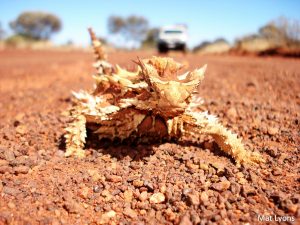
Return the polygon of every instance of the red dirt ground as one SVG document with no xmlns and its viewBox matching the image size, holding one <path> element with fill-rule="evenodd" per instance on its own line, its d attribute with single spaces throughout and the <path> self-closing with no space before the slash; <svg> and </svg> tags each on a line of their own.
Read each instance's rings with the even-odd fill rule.
<svg viewBox="0 0 300 225">
<path fill-rule="evenodd" d="M 89 147 L 86 151 L 90 154 L 84 159 L 65 158 L 63 136 L 68 119 L 65 112 L 71 104 L 71 90 L 91 89 L 93 84 L 92 75 L 93 54 L 88 52 L 22 51 L 10 50 L 0 52 L 0 224 L 195 224 L 265 224 L 259 219 L 269 220 L 275 224 L 282 220 L 287 224 L 298 224 L 300 215 L 300 136 L 299 132 L 300 98 L 300 60 L 291 58 L 220 56 L 205 56 L 172 54 L 177 60 L 187 62 L 193 68 L 208 64 L 208 70 L 199 92 L 206 102 L 201 108 L 217 115 L 222 123 L 242 137 L 248 151 L 259 151 L 266 160 L 265 164 L 255 167 L 236 167 L 232 159 L 219 151 L 218 147 L 209 139 L 197 144 L 181 143 L 169 143 L 133 146 L 106 142 L 102 148 Z M 146 52 L 117 52 L 110 55 L 111 62 L 130 68 L 134 68 L 131 58 L 151 56 Z M 157 196 L 163 198 L 157 203 L 152 201 Z"/>
</svg>

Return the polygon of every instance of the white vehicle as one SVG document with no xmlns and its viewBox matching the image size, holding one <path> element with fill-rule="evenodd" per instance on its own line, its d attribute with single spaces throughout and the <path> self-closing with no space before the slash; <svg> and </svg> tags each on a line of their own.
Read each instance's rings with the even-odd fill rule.
<svg viewBox="0 0 300 225">
<path fill-rule="evenodd" d="M 177 50 L 186 51 L 187 41 L 188 37 L 187 32 L 187 27 L 184 25 L 172 25 L 174 26 L 169 26 L 161 27 L 158 36 L 157 48 L 160 53 L 164 53 L 171 49 Z"/>
</svg>

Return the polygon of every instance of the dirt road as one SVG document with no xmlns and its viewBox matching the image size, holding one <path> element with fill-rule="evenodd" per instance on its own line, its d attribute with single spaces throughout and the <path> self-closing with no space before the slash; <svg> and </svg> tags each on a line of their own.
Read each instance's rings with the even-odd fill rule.
<svg viewBox="0 0 300 225">
<path fill-rule="evenodd" d="M 113 143 L 104 143 L 100 149 L 88 147 L 89 156 L 84 159 L 64 158 L 63 129 L 68 120 L 64 112 L 71 104 L 71 90 L 87 89 L 92 88 L 93 54 L 86 52 L 25 51 L 11 51 L 0 51 L 0 224 L 191 224 L 262 224 L 271 219 L 274 224 L 284 221 L 288 224 L 300 222 L 300 128 L 300 59 L 243 57 L 231 56 L 202 56 L 173 54 L 177 60 L 188 63 L 190 68 L 200 67 L 207 62 L 208 68 L 205 79 L 198 89 L 205 102 L 201 108 L 217 115 L 222 123 L 242 137 L 248 151 L 259 151 L 267 162 L 259 167 L 247 167 L 237 168 L 231 159 L 219 151 L 217 146 L 208 137 L 199 143 L 165 143 L 161 144 L 130 146 Z M 110 54 L 110 60 L 133 70 L 135 64 L 130 61 L 138 56 L 142 58 L 152 54 L 144 52 L 118 52 Z"/>
</svg>

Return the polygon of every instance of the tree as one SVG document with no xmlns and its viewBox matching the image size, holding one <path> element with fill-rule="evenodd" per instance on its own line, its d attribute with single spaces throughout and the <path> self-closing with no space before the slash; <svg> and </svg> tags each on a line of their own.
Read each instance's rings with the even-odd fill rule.
<svg viewBox="0 0 300 225">
<path fill-rule="evenodd" d="M 145 38 L 148 30 L 148 20 L 142 16 L 138 16 L 132 15 L 133 16 L 125 17 L 125 18 L 118 16 L 110 16 L 108 20 L 108 27 L 109 33 L 114 34 L 119 34 L 123 37 L 128 41 L 130 40 L 139 43 Z"/>
<path fill-rule="evenodd" d="M 4 38 L 5 34 L 5 32 L 3 28 L 2 29 L 2 25 L 0 22 L 0 40 L 2 40 Z"/>
<path fill-rule="evenodd" d="M 142 46 L 145 47 L 155 47 L 157 38 L 159 33 L 159 28 L 152 28 L 147 31 L 146 37 L 143 41 Z"/>
<path fill-rule="evenodd" d="M 23 12 L 15 20 L 10 23 L 10 27 L 16 32 L 16 34 L 22 35 L 31 38 L 39 40 L 48 40 L 51 36 L 54 33 L 60 31 L 62 24 L 60 20 L 57 16 L 50 13 L 42 12 Z"/>
<path fill-rule="evenodd" d="M 295 20 L 291 20 L 284 17 L 281 17 L 277 19 L 260 28 L 259 31 L 260 36 L 276 42 L 280 44 L 288 44 L 300 42 L 300 25 L 299 21 Z"/>
<path fill-rule="evenodd" d="M 291 41 L 300 41 L 300 22 L 297 20 L 290 19 L 283 17 L 278 17 L 280 18 L 276 19 L 270 23 L 270 24 L 274 26 L 279 30 Z"/>
</svg>

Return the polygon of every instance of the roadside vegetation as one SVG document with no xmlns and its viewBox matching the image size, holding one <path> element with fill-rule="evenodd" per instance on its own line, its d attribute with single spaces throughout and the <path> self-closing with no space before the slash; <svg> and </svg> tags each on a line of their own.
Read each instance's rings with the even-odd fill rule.
<svg viewBox="0 0 300 225">
<path fill-rule="evenodd" d="M 300 22 L 296 20 L 289 19 L 284 17 L 281 17 L 270 22 L 263 26 L 255 33 L 239 38 L 231 45 L 225 40 L 222 38 L 216 40 L 212 42 L 205 41 L 196 46 L 193 50 L 195 53 L 204 54 L 232 53 L 237 54 L 246 54 L 269 55 L 299 56 L 300 56 Z"/>
<path fill-rule="evenodd" d="M 296 20 L 280 17 L 259 28 L 257 32 L 238 38 L 232 43 L 221 37 L 213 41 L 206 40 L 195 46 L 192 51 L 198 54 L 237 54 L 241 55 L 245 54 L 266 55 L 300 56 L 300 22 Z M 0 20 L 0 48 L 54 48 L 51 42 L 51 38 L 62 29 L 62 21 L 57 15 L 47 12 L 31 11 L 21 13 L 15 20 L 9 22 L 9 27 L 13 33 L 9 36 L 7 31 L 3 29 L 3 27 Z M 107 24 L 108 36 L 103 36 L 98 37 L 108 48 L 113 49 L 117 48 L 126 49 L 156 49 L 157 43 L 157 38 L 159 31 L 159 27 L 151 26 L 148 19 L 142 16 L 136 15 L 123 16 L 113 15 L 107 19 Z M 60 45 L 59 48 L 65 48 L 70 49 L 74 48 L 74 44 L 72 40 L 67 40 L 65 44 Z M 115 37 L 119 41 L 111 42 L 111 37 Z"/>
</svg>

